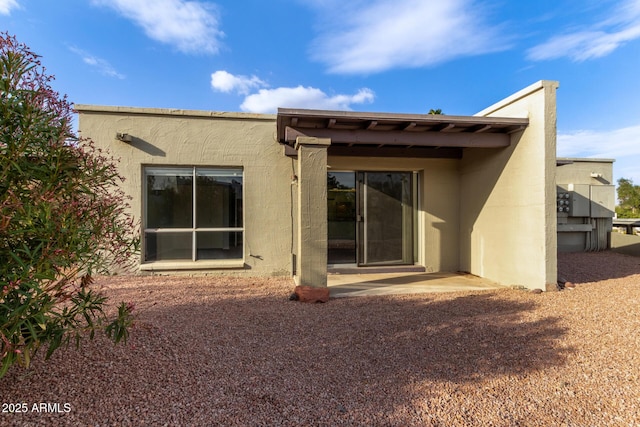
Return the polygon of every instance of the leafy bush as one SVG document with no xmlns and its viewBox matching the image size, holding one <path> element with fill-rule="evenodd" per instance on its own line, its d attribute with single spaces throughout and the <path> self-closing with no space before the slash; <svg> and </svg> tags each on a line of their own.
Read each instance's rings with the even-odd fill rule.
<svg viewBox="0 0 640 427">
<path fill-rule="evenodd" d="M 634 184 L 632 179 L 619 178 L 618 183 L 617 194 L 618 202 L 618 206 L 615 207 L 616 213 L 619 218 L 636 218 L 640 217 L 640 186 Z"/>
<path fill-rule="evenodd" d="M 114 160 L 108 157 L 90 141 L 79 138 L 72 130 L 73 109 L 70 103 L 51 88 L 52 76 L 47 75 L 36 54 L 7 33 L 0 33 L 0 119 L 2 124 L 0 138 L 0 378 L 15 362 L 28 367 L 32 356 L 39 347 L 47 344 L 47 358 L 58 348 L 74 339 L 77 345 L 85 334 L 92 338 L 97 330 L 102 330 L 116 342 L 126 340 L 133 306 L 122 303 L 115 318 L 109 320 L 104 311 L 106 298 L 91 288 L 92 275 L 107 273 L 109 267 L 116 265 L 125 269 L 139 247 L 132 218 L 126 214 L 126 196 L 117 186 L 124 179 L 118 174 Z"/>
</svg>

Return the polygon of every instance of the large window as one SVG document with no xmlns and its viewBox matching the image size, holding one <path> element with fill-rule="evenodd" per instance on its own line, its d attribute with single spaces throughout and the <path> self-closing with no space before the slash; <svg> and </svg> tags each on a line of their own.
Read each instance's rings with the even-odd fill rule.
<svg viewBox="0 0 640 427">
<path fill-rule="evenodd" d="M 243 259 L 243 174 L 241 169 L 233 169 L 194 167 L 146 167 L 144 171 L 144 261 L 182 260 Z"/>
</svg>

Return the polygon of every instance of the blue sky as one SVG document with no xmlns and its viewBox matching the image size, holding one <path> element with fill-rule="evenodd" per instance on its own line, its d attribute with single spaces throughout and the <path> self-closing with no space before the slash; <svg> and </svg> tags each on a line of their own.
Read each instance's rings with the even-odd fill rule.
<svg viewBox="0 0 640 427">
<path fill-rule="evenodd" d="M 229 111 L 274 112 L 277 107 L 290 107 L 409 113 L 425 113 L 437 107 L 447 114 L 470 115 L 539 80 L 558 80 L 558 156 L 615 158 L 614 176 L 640 180 L 640 0 L 547 0 L 525 1 L 503 0 L 215 0 L 0 0 L 0 29 L 9 32 L 41 55 L 48 72 L 56 76 L 54 88 L 76 103 Z"/>
</svg>

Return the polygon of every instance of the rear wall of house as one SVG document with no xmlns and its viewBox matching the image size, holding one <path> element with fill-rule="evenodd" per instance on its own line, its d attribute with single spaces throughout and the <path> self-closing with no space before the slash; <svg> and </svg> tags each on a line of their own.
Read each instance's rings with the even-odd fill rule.
<svg viewBox="0 0 640 427">
<path fill-rule="evenodd" d="M 418 264 L 423 265 L 428 272 L 445 271 L 450 271 L 454 272 L 459 270 L 459 204 L 460 198 L 459 159 L 384 158 L 350 157 L 329 156 L 328 161 L 329 170 L 362 171 L 413 171 L 418 172 L 418 189 L 419 193 L 418 208 Z"/>
<path fill-rule="evenodd" d="M 292 195 L 291 191 L 292 160 L 283 156 L 282 146 L 275 141 L 275 116 L 235 113 L 213 113 L 196 111 L 84 106 L 75 106 L 79 112 L 79 128 L 82 136 L 91 138 L 98 146 L 109 150 L 112 155 L 121 159 L 119 170 L 126 179 L 123 185 L 125 192 L 132 197 L 131 212 L 139 221 L 143 218 L 143 166 L 198 166 L 243 168 L 244 255 L 242 260 L 233 265 L 221 263 L 217 267 L 215 260 L 198 262 L 192 269 L 204 268 L 217 273 L 232 272 L 236 274 L 261 275 L 292 275 Z M 189 270 L 188 262 L 154 263 L 154 271 Z M 126 133 L 132 136 L 131 144 L 116 140 L 116 133 Z"/>
</svg>

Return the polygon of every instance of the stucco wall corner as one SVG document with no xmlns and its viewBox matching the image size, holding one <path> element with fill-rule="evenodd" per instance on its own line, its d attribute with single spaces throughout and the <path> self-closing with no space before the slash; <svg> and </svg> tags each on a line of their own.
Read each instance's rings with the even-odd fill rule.
<svg viewBox="0 0 640 427">
<path fill-rule="evenodd" d="M 558 82 L 541 80 L 478 113 L 479 116 L 509 117 L 527 117 L 530 123 L 524 130 L 511 134 L 511 145 L 502 150 L 494 151 L 466 150 L 461 163 L 462 194 L 461 205 L 461 252 L 460 263 L 462 269 L 504 284 L 517 284 L 532 289 L 553 289 L 557 280 L 557 243 L 555 209 L 556 104 L 556 90 L 559 86 Z"/>
</svg>

